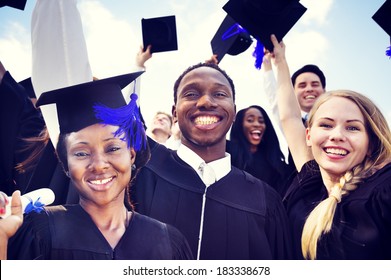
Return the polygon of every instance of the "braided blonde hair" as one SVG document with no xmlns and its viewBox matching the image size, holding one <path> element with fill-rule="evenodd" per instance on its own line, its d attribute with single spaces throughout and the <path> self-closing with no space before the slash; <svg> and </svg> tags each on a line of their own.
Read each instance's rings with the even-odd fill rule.
<svg viewBox="0 0 391 280">
<path fill-rule="evenodd" d="M 354 102 L 359 108 L 364 117 L 370 145 L 368 151 L 372 155 L 366 157 L 363 162 L 352 169 L 347 171 L 340 179 L 338 183 L 333 186 L 327 198 L 321 202 L 312 210 L 305 223 L 302 234 L 301 245 L 304 258 L 309 259 L 315 259 L 317 254 L 317 243 L 322 234 L 328 233 L 331 229 L 337 205 L 344 196 L 355 190 L 364 179 L 370 176 L 391 160 L 391 133 L 386 120 L 378 108 L 370 99 L 359 93 L 347 90 L 340 90 L 322 94 L 314 105 L 309 115 L 308 126 L 311 127 L 313 123 L 313 118 L 314 114 L 321 105 L 331 98 L 336 96 L 346 98 Z"/>
</svg>

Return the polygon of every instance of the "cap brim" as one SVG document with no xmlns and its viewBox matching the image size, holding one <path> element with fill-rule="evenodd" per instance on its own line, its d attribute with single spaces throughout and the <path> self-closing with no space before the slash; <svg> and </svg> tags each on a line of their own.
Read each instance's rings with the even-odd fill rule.
<svg viewBox="0 0 391 280">
<path fill-rule="evenodd" d="M 117 76 L 104 79 L 99 79 L 95 81 L 75 85 L 46 92 L 42 93 L 38 99 L 36 105 L 37 107 L 48 104 L 56 103 L 60 95 L 70 97 L 69 93 L 76 92 L 80 92 L 84 88 L 88 88 L 92 85 L 97 86 L 103 84 L 117 84 L 120 88 L 124 88 L 142 74 L 145 71 L 141 71 Z"/>
<path fill-rule="evenodd" d="M 24 10 L 26 5 L 27 0 L 2 0 L 4 1 L 0 1 L 0 7 L 9 6 L 9 7 L 21 10 Z"/>
</svg>

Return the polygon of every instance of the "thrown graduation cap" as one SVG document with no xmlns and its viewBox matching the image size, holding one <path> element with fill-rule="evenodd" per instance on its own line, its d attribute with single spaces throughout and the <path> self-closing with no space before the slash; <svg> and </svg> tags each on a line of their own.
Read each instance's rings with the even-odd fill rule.
<svg viewBox="0 0 391 280">
<path fill-rule="evenodd" d="M 163 17 L 159 17 L 146 19 L 143 18 L 141 21 L 142 27 L 142 31 L 144 50 L 146 49 L 148 45 L 152 45 L 151 51 L 152 53 L 170 51 L 178 49 L 177 41 L 177 37 L 175 16 L 167 16 Z"/>
<path fill-rule="evenodd" d="M 228 14 L 254 37 L 258 40 L 260 40 L 267 50 L 272 51 L 273 49 L 273 45 L 270 39 L 271 34 L 275 34 L 279 42 L 295 24 L 305 12 L 307 9 L 297 0 L 230 0 L 222 7 Z"/>
<path fill-rule="evenodd" d="M 244 29 L 237 23 L 228 15 L 224 19 L 211 41 L 211 45 L 213 53 L 217 55 L 218 62 L 221 62 L 225 54 L 233 55 L 237 55 L 245 51 L 249 48 L 252 43 L 252 39 L 249 33 Z"/>
<path fill-rule="evenodd" d="M 391 43 L 391 0 L 386 0 L 383 4 L 375 13 L 372 17 L 372 18 L 390 37 L 390 45 Z M 391 46 L 389 46 L 386 51 L 386 55 L 390 57 L 391 59 Z"/>
<path fill-rule="evenodd" d="M 0 7 L 8 6 L 14 8 L 21 10 L 24 10 L 27 0 L 0 0 Z"/>
<path fill-rule="evenodd" d="M 115 136 L 125 134 L 124 139 L 128 140 L 128 146 L 134 147 L 135 143 L 134 137 L 140 137 L 144 135 L 143 131 L 135 130 L 135 126 L 139 127 L 143 127 L 139 117 L 139 113 L 136 101 L 138 95 L 132 94 L 130 103 L 127 105 L 121 90 L 144 72 L 142 71 L 133 73 L 117 76 L 58 89 L 42 93 L 37 101 L 36 106 L 40 106 L 55 103 L 56 105 L 60 129 L 60 133 L 65 134 L 78 131 L 93 124 L 100 123 L 119 126 L 120 127 L 115 134 Z"/>
</svg>

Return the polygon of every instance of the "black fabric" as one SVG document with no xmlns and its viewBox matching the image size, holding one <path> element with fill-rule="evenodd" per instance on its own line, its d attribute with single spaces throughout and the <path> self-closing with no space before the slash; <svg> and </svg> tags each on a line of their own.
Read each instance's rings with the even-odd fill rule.
<svg viewBox="0 0 391 280">
<path fill-rule="evenodd" d="M 207 188 L 206 194 L 205 213 L 200 259 L 280 259 L 291 258 L 291 245 L 287 217 L 279 195 L 268 185 L 242 170 L 232 167 L 232 172 Z M 149 139 L 152 154 L 151 159 L 138 175 L 135 184 L 131 189 L 133 198 L 137 211 L 172 225 L 180 230 L 185 235 L 195 257 L 197 254 L 202 202 L 205 186 L 195 171 L 178 157 L 175 151 L 170 150 L 163 146 Z"/>
<path fill-rule="evenodd" d="M 343 196 L 342 200 L 337 206 L 331 231 L 322 237 L 318 243 L 317 254 L 317 259 L 391 259 L 391 163 L 380 170 L 360 184 L 357 189 L 351 192 L 347 196 Z M 293 182 L 285 201 L 291 226 L 296 258 L 302 258 L 301 249 L 301 235 L 305 220 L 318 203 L 326 198 L 328 194 L 321 177 L 319 167 L 313 160 L 304 165 L 302 169 Z"/>
<path fill-rule="evenodd" d="M 131 220 L 123 236 L 113 250 L 89 216 L 80 205 L 68 205 L 48 207 L 40 213 L 33 212 L 27 215 L 23 224 L 15 236 L 10 239 L 8 249 L 8 259 L 25 259 L 82 260 L 108 260 L 112 259 L 123 260 L 133 259 L 140 260 L 189 259 L 193 259 L 186 241 L 179 231 L 172 227 L 137 213 L 133 211 Z"/>
<path fill-rule="evenodd" d="M 21 162 L 29 156 L 28 152 L 21 152 L 25 144 L 22 138 L 34 137 L 39 135 L 45 125 L 44 121 L 41 114 L 34 106 L 30 100 L 25 89 L 14 80 L 7 70 L 0 84 L 0 99 L 1 97 L 0 107 L 0 190 L 10 195 L 17 189 L 23 189 L 24 184 L 29 180 L 30 173 L 22 174 L 17 174 L 15 167 L 17 163 Z"/>
<path fill-rule="evenodd" d="M 240 144 L 227 140 L 227 152 L 231 154 L 231 159 L 232 165 L 249 173 L 255 177 L 265 182 L 272 187 L 283 197 L 286 191 L 290 184 L 289 178 L 292 173 L 295 169 L 293 165 L 289 165 L 284 162 L 275 167 L 269 162 L 263 151 L 260 150 L 253 154 L 251 154 L 251 158 L 249 162 L 243 165 L 239 160 L 236 160 L 235 153 L 234 145 L 238 145 Z"/>
</svg>

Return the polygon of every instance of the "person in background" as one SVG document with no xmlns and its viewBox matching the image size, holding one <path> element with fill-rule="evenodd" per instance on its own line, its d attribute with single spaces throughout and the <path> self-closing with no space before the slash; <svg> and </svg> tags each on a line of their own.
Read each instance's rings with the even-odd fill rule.
<svg viewBox="0 0 391 280">
<path fill-rule="evenodd" d="M 291 172 L 284 160 L 284 155 L 281 151 L 278 138 L 271 121 L 268 115 L 264 109 L 256 104 L 238 111 L 230 132 L 230 140 L 227 144 L 227 152 L 231 154 L 231 160 L 233 165 L 240 169 L 244 170 L 267 183 L 275 189 L 282 195 L 285 190 L 285 182 L 286 178 Z"/>
<path fill-rule="evenodd" d="M 165 144 L 170 137 L 171 135 L 171 131 L 173 123 L 172 116 L 166 112 L 158 111 L 154 116 L 150 127 L 148 130 L 150 131 L 149 136 L 157 142 L 161 144 Z"/>
<path fill-rule="evenodd" d="M 305 122 L 308 114 L 318 97 L 326 91 L 326 78 L 322 70 L 316 65 L 312 64 L 308 64 L 295 71 L 291 78 L 291 82 L 292 82 L 296 97 L 300 106 L 303 123 Z M 262 78 L 264 87 L 264 91 L 271 107 L 271 111 L 276 121 L 279 121 L 278 109 L 276 95 L 276 79 L 274 75 L 271 56 L 271 53 L 265 49 L 262 66 L 263 66 L 263 71 Z"/>
<path fill-rule="evenodd" d="M 350 90 L 338 90 L 325 93 L 318 98 L 309 113 L 307 128 L 303 126 L 300 109 L 290 77 L 288 65 L 285 56 L 285 44 L 278 41 L 273 34 L 272 39 L 274 47 L 273 55 L 278 77 L 278 106 L 282 125 L 298 174 L 287 192 L 285 203 L 292 229 L 295 257 L 309 259 L 384 259 L 391 260 L 391 133 L 386 120 L 376 105 L 366 96 Z"/>
<path fill-rule="evenodd" d="M 294 91 L 301 110 L 302 121 L 305 127 L 308 116 L 308 114 L 316 100 L 326 91 L 326 78 L 324 74 L 317 65 L 307 64 L 297 70 L 291 77 L 291 81 L 293 85 Z M 262 65 L 263 65 L 263 72 L 262 76 L 264 91 L 268 100 L 272 114 L 272 116 L 278 126 L 280 131 L 282 131 L 278 109 L 276 96 L 277 92 L 276 78 L 275 78 L 273 70 L 271 53 L 268 50 L 264 49 L 264 53 Z M 285 137 L 281 137 L 281 142 L 284 147 L 286 161 L 288 164 L 289 168 L 292 172 L 285 181 L 287 182 L 286 186 L 289 185 L 292 180 L 297 174 L 296 168 L 286 142 Z"/>
<path fill-rule="evenodd" d="M 50 259 L 65 260 L 72 259 L 85 260 L 102 259 L 106 260 L 119 259 L 192 259 L 192 255 L 186 240 L 180 232 L 171 226 L 135 212 L 129 198 L 129 188 L 132 180 L 149 159 L 150 153 L 136 101 L 138 95 L 132 94 L 130 103 L 126 104 L 121 90 L 143 72 L 137 72 L 50 91 L 42 94 L 37 101 L 37 106 L 56 103 L 60 130 L 56 152 L 64 171 L 73 183 L 80 197 L 79 203 L 55 206 L 39 207 L 25 216 L 23 224 L 8 243 L 8 259 Z M 9 234 L 2 232 L 0 236 L 9 236 Z"/>
<path fill-rule="evenodd" d="M 307 121 L 307 116 L 312 107 L 316 101 L 326 90 L 326 80 L 325 76 L 318 66 L 311 64 L 305 65 L 294 73 L 291 78 L 294 89 L 301 111 L 303 122 Z"/>
<path fill-rule="evenodd" d="M 132 200 L 139 212 L 172 225 L 179 229 L 186 237 L 194 256 L 199 259 L 289 259 L 291 255 L 290 233 L 287 228 L 288 222 L 281 198 L 275 190 L 250 174 L 231 165 L 231 157 L 226 151 L 226 135 L 235 119 L 235 88 L 232 80 L 220 67 L 212 63 L 200 63 L 190 67 L 181 74 L 174 84 L 174 102 L 172 114 L 177 121 L 181 132 L 181 144 L 176 151 L 168 149 L 149 138 L 151 150 L 151 159 L 140 171 L 132 188 Z"/>
</svg>

